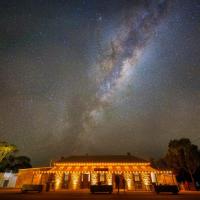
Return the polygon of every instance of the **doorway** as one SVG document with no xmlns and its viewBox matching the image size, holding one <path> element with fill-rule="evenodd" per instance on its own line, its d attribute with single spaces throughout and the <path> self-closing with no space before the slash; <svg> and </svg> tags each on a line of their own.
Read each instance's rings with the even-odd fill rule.
<svg viewBox="0 0 200 200">
<path fill-rule="evenodd" d="M 81 188 L 84 189 L 89 188 L 90 184 L 90 174 L 82 174 L 81 181 Z"/>
</svg>

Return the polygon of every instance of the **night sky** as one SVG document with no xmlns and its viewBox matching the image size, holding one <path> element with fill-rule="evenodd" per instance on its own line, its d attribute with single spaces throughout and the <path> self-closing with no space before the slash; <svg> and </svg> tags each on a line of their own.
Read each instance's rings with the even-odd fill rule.
<svg viewBox="0 0 200 200">
<path fill-rule="evenodd" d="M 147 1 L 137 0 L 57 0 L 53 1 L 37 0 L 30 1 L 26 0 L 0 0 L 0 139 L 17 145 L 20 150 L 19 154 L 30 156 L 34 165 L 48 165 L 49 161 L 64 156 L 79 154 L 125 154 L 129 152 L 136 156 L 146 158 L 163 156 L 166 151 L 167 145 L 170 139 L 186 137 L 199 146 L 200 144 L 200 1 L 196 0 Z"/>
</svg>

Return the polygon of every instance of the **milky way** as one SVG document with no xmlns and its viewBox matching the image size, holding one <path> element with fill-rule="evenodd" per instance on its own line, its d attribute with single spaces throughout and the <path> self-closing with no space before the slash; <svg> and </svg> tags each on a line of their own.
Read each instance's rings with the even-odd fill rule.
<svg viewBox="0 0 200 200">
<path fill-rule="evenodd" d="M 200 127 L 199 123 L 200 117 L 200 73 L 199 66 L 200 60 L 199 32 L 200 6 L 198 1 L 172 1 L 162 0 L 158 1 L 96 0 L 36 1 L 0 1 L 0 130 L 0 140 L 5 140 L 18 146 L 20 154 L 31 156 L 34 165 L 47 165 L 51 159 L 55 159 L 72 154 L 124 154 L 128 152 L 146 158 L 163 156 L 168 142 L 172 138 L 188 137 L 196 144 L 200 144 L 198 138 Z"/>
<path fill-rule="evenodd" d="M 142 2 L 135 7 L 130 8 L 125 11 L 128 13 L 126 16 L 122 16 L 122 25 L 119 26 L 119 32 L 116 32 L 113 38 L 110 42 L 111 53 L 105 56 L 103 52 L 101 60 L 96 64 L 99 69 L 101 76 L 103 75 L 98 83 L 99 85 L 99 89 L 97 92 L 96 100 L 97 102 L 95 106 L 91 111 L 88 111 L 82 115 L 88 115 L 87 116 L 87 120 L 85 121 L 83 117 L 83 128 L 79 135 L 77 142 L 79 143 L 75 150 L 80 152 L 80 146 L 87 147 L 91 145 L 95 145 L 95 133 L 93 132 L 92 125 L 98 123 L 100 117 L 102 117 L 104 109 L 111 104 L 116 93 L 120 92 L 121 88 L 127 80 L 131 72 L 133 67 L 135 66 L 142 55 L 143 50 L 152 36 L 154 29 L 159 23 L 166 14 L 168 10 L 169 5 L 169 1 L 155 2 L 146 2 Z M 97 79 L 99 79 L 98 74 L 96 72 Z"/>
</svg>

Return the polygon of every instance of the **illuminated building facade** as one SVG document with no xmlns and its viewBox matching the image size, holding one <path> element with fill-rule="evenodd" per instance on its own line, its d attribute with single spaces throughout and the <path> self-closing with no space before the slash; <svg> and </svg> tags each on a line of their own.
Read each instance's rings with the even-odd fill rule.
<svg viewBox="0 0 200 200">
<path fill-rule="evenodd" d="M 176 180 L 174 174 L 170 171 L 162 171 L 151 167 L 150 163 L 144 160 L 131 155 L 94 156 L 72 156 L 62 160 L 54 162 L 53 167 L 45 167 L 39 168 L 23 169 L 19 171 L 17 180 L 16 187 L 20 187 L 24 184 L 43 184 L 46 188 L 48 183 L 51 189 L 59 190 L 60 189 L 74 189 L 72 190 L 88 188 L 92 185 L 102 184 L 113 185 L 113 188 L 116 188 L 115 180 L 117 175 L 120 179 L 120 188 L 124 188 L 124 184 L 126 189 L 126 190 L 145 191 L 151 191 L 153 187 L 151 186 L 154 184 L 176 184 Z"/>
</svg>

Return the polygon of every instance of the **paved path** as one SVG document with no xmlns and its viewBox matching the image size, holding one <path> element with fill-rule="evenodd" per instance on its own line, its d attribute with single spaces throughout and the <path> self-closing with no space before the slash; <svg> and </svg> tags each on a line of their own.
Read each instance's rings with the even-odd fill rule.
<svg viewBox="0 0 200 200">
<path fill-rule="evenodd" d="M 167 199 L 174 200 L 179 200 L 177 199 L 186 200 L 200 200 L 200 192 L 182 192 L 177 195 L 167 194 L 161 194 L 157 195 L 153 193 L 149 192 L 145 192 L 141 193 L 137 192 L 125 192 L 127 193 L 122 192 L 118 195 L 115 191 L 113 194 L 91 194 L 87 192 L 68 192 L 64 191 L 56 192 L 51 192 L 45 193 L 47 192 L 38 193 L 30 192 L 26 194 L 21 194 L 19 191 L 15 190 L 6 191 L 4 190 L 0 190 L 0 200 L 44 200 L 77 200 L 82 200 L 80 199 L 87 200 L 93 200 L 91 199 L 98 200 L 132 200 L 130 199 L 137 200 L 169 200 Z"/>
</svg>

